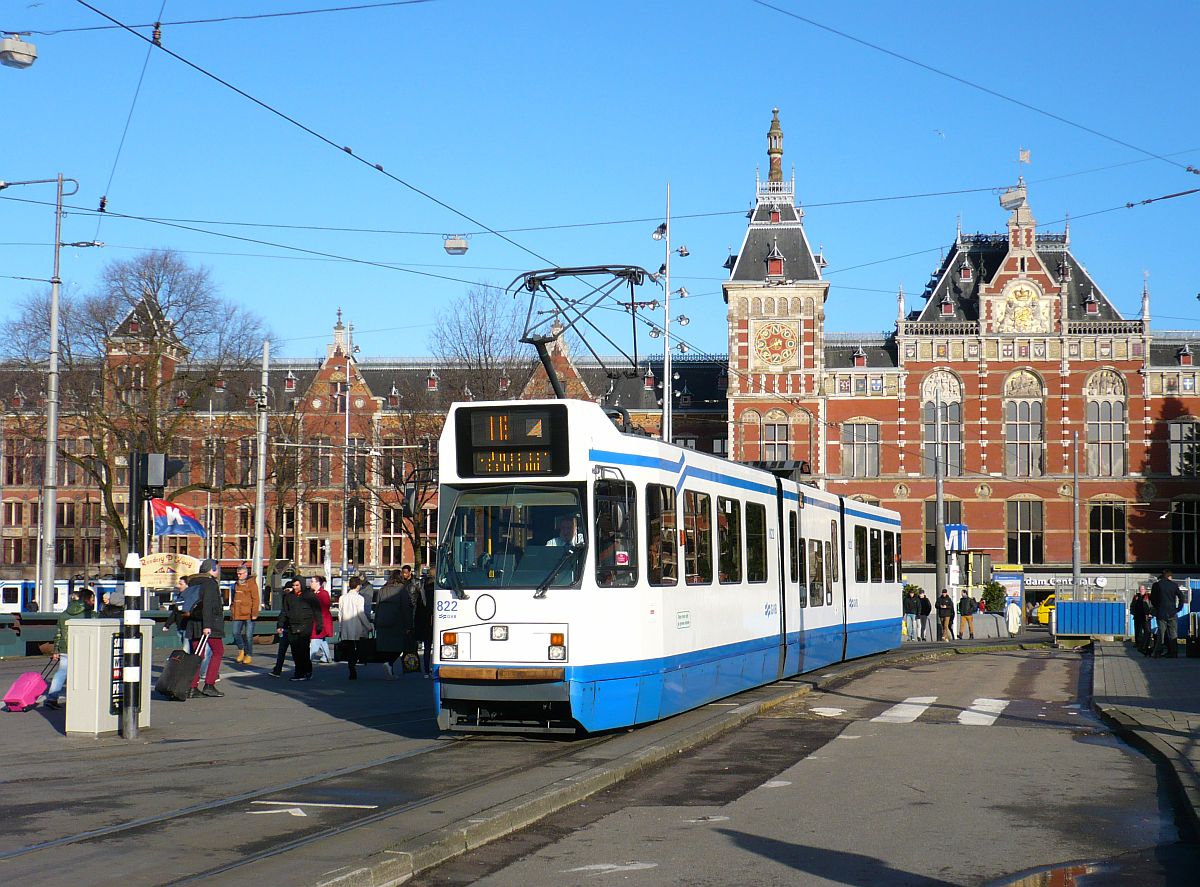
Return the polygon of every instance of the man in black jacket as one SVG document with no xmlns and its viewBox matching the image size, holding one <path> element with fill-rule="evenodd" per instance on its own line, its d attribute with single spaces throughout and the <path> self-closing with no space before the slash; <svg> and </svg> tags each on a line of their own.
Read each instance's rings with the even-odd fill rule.
<svg viewBox="0 0 1200 887">
<path fill-rule="evenodd" d="M 960 618 L 959 632 L 958 633 L 961 639 L 964 627 L 969 631 L 970 638 L 974 640 L 973 618 L 978 609 L 978 605 L 976 601 L 970 597 L 967 591 L 963 590 L 957 607 Z"/>
<path fill-rule="evenodd" d="M 923 588 L 919 594 L 918 607 L 919 605 L 920 627 L 920 638 L 923 643 L 932 639 L 931 615 L 933 611 L 933 607 L 932 603 L 928 598 Z"/>
<path fill-rule="evenodd" d="M 916 591 L 906 591 L 903 597 L 903 610 L 908 640 L 913 642 L 918 639 L 917 625 L 920 609 L 919 599 Z"/>
<path fill-rule="evenodd" d="M 207 559 L 201 563 L 199 573 L 189 583 L 199 587 L 199 598 L 191 613 L 187 626 L 187 635 L 195 641 L 206 640 L 210 652 L 203 690 L 198 689 L 201 675 L 200 669 L 193 678 L 188 696 L 193 699 L 200 696 L 219 697 L 225 695 L 214 686 L 218 678 L 221 660 L 223 655 L 224 607 L 218 583 L 212 574 L 217 567 L 215 560 Z"/>
<path fill-rule="evenodd" d="M 1158 623 L 1152 657 L 1177 657 L 1177 614 L 1187 599 L 1174 581 L 1170 570 L 1164 570 L 1152 587 L 1150 594 L 1150 603 Z"/>
<path fill-rule="evenodd" d="M 283 632 L 280 642 L 290 646 L 296 673 L 290 680 L 295 681 L 311 680 L 313 671 L 310 655 L 310 642 L 313 629 L 321 609 L 320 601 L 312 590 L 304 588 L 302 580 L 294 577 L 282 598 L 279 625 Z M 272 671 L 276 676 L 281 672 Z"/>
<path fill-rule="evenodd" d="M 954 639 L 953 623 L 955 608 L 947 590 L 943 589 L 936 602 L 936 609 L 939 622 L 939 641 L 949 641 Z"/>
<path fill-rule="evenodd" d="M 1153 640 L 1150 629 L 1151 608 L 1144 590 L 1140 589 L 1135 592 L 1130 604 L 1130 614 L 1133 618 L 1135 630 L 1135 646 L 1144 655 L 1148 655 L 1152 652 Z"/>
</svg>

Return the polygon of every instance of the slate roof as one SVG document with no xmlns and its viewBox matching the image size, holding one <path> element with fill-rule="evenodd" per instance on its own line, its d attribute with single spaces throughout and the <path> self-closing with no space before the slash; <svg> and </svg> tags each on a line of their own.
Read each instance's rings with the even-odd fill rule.
<svg viewBox="0 0 1200 887">
<path fill-rule="evenodd" d="M 1155 333 L 1149 348 L 1148 363 L 1151 368 L 1176 368 L 1180 366 L 1178 356 L 1180 349 L 1186 344 L 1192 352 L 1194 365 L 1200 366 L 1200 333 L 1192 331 L 1165 331 Z"/>
<path fill-rule="evenodd" d="M 1006 234 L 984 235 L 963 235 L 954 245 L 931 277 L 923 295 L 927 302 L 914 319 L 924 322 L 978 321 L 980 316 L 979 288 L 991 279 L 1008 254 L 1009 242 Z M 1039 234 L 1036 238 L 1036 253 L 1056 284 L 1061 282 L 1064 268 L 1070 268 L 1070 279 L 1068 283 L 1068 320 L 1120 320 L 1124 319 L 1079 262 L 1070 253 L 1065 234 Z M 1087 314 L 1085 300 L 1093 292 L 1098 300 L 1098 313 Z M 954 315 L 942 315 L 941 303 L 947 294 L 954 307 Z M 972 268 L 971 280 L 961 281 L 960 268 L 965 260 Z"/>
<path fill-rule="evenodd" d="M 895 369 L 899 367 L 898 352 L 894 336 L 874 336 L 866 334 L 854 336 L 851 342 L 849 334 L 845 341 L 830 342 L 828 335 L 824 351 L 825 369 L 829 371 L 851 369 L 856 369 L 854 355 L 860 348 L 866 357 L 865 366 L 869 368 Z"/>
</svg>

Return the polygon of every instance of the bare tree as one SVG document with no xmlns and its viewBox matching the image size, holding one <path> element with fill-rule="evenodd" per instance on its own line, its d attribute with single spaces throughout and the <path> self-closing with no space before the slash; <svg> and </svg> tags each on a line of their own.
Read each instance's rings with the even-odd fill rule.
<svg viewBox="0 0 1200 887">
<path fill-rule="evenodd" d="M 83 296 L 68 292 L 62 299 L 60 313 L 60 389 L 63 444 L 72 439 L 87 441 L 85 448 L 61 446 L 60 459 L 84 473 L 86 484 L 100 489 L 102 523 L 113 529 L 123 557 L 129 546 L 125 517 L 116 495 L 124 480 L 130 451 L 179 454 L 181 443 L 195 430 L 197 406 L 217 399 L 222 416 L 229 415 L 226 400 L 247 389 L 229 385 L 236 379 L 250 379 L 266 333 L 263 321 L 251 312 L 222 298 L 207 269 L 194 267 L 172 250 L 160 250 L 113 262 L 104 269 L 97 291 Z M 13 319 L 4 325 L 0 354 L 25 378 L 40 384 L 48 352 L 49 294 L 37 293 L 28 296 Z M 18 420 L 15 431 L 32 440 L 44 439 L 44 425 L 35 413 Z M 197 489 L 212 489 L 211 479 L 173 489 L 172 497 Z M 244 426 L 245 416 L 228 420 Z"/>
<path fill-rule="evenodd" d="M 493 286 L 479 285 L 470 289 L 437 314 L 436 325 L 430 335 L 429 346 L 434 355 L 447 366 L 444 391 L 453 400 L 465 399 L 464 390 L 470 390 L 470 397 L 489 400 L 503 397 L 502 378 L 511 378 L 516 367 L 529 367 L 531 348 L 520 341 L 526 318 L 527 302 Z"/>
</svg>

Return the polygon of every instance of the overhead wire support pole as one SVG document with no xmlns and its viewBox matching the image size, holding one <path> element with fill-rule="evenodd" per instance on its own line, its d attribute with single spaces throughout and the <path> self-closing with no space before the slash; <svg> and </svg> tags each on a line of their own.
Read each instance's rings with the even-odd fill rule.
<svg viewBox="0 0 1200 887">
<path fill-rule="evenodd" d="M 343 476 L 342 562 L 341 560 L 341 571 L 342 592 L 346 592 L 349 559 L 348 554 L 349 537 L 350 497 L 350 467 L 351 463 L 350 442 L 350 414 L 351 364 L 353 349 L 352 338 L 353 326 L 348 323 L 346 339 L 345 374 L 343 397 L 344 421 Z"/>
<path fill-rule="evenodd" d="M 257 401 L 257 446 L 256 479 L 255 538 L 253 549 L 254 565 L 254 574 L 261 602 L 264 591 L 264 556 L 266 466 L 268 439 L 268 417 L 269 341 L 264 339 L 263 348 L 261 378 Z"/>
<path fill-rule="evenodd" d="M 1078 462 L 1079 438 L 1078 431 L 1073 431 L 1072 437 L 1072 600 L 1077 595 L 1081 586 L 1081 556 L 1079 503 L 1080 499 Z"/>
<path fill-rule="evenodd" d="M 946 588 L 947 559 L 944 488 L 942 454 L 942 409 L 941 394 L 938 390 L 935 394 L 935 437 L 934 458 L 935 480 L 935 507 L 936 511 L 935 524 L 935 591 L 938 597 Z"/>
<path fill-rule="evenodd" d="M 672 442 L 672 420 L 673 382 L 672 378 L 670 332 L 671 323 L 670 310 L 671 283 L 670 278 L 671 251 L 670 226 L 670 185 L 668 181 L 666 188 L 666 205 L 664 238 L 665 242 L 664 283 L 664 338 L 662 440 L 666 443 Z"/>
</svg>

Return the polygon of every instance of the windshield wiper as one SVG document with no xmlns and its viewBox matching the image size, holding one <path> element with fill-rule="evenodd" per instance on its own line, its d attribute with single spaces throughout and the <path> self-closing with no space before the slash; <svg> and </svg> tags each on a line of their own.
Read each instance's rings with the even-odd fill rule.
<svg viewBox="0 0 1200 887">
<path fill-rule="evenodd" d="M 568 546 L 564 554 L 542 582 L 537 586 L 533 599 L 541 599 L 545 597 L 549 587 L 569 561 L 576 556 L 586 552 L 586 543 L 579 546 Z"/>
</svg>

